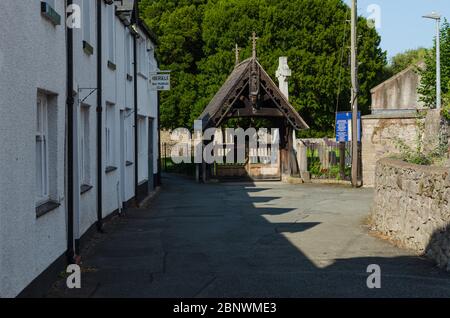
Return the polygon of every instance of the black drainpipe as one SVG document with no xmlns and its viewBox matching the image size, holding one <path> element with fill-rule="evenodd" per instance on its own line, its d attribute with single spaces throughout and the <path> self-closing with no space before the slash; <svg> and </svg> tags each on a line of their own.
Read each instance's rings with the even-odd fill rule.
<svg viewBox="0 0 450 318">
<path fill-rule="evenodd" d="M 157 126 L 158 134 L 158 158 L 157 171 L 158 169 L 157 176 L 157 185 L 160 186 L 162 185 L 161 174 L 161 147 L 160 130 L 161 132 L 160 125 L 160 93 L 158 90 L 157 95 L 157 118 L 158 122 Z"/>
<path fill-rule="evenodd" d="M 66 100 L 67 107 L 67 154 L 68 158 L 67 167 L 67 250 L 66 254 L 68 263 L 73 265 L 74 261 L 74 224 L 73 220 L 74 214 L 74 174 L 73 170 L 74 166 L 73 157 L 73 114 L 74 102 L 73 89 L 74 85 L 73 72 L 74 69 L 73 64 L 73 30 L 71 27 L 67 27 L 67 102 Z M 73 0 L 67 0 L 67 7 L 73 4 Z"/>
<path fill-rule="evenodd" d="M 135 138 L 134 142 L 135 146 L 135 152 L 134 156 L 135 166 L 134 165 L 135 171 L 134 170 L 135 178 L 135 199 L 137 205 L 138 199 L 138 150 L 139 152 L 138 145 L 138 97 L 137 74 L 137 37 L 138 36 L 134 35 L 133 40 L 133 46 L 134 56 L 133 58 L 134 70 L 134 123 L 135 121 L 134 128 L 134 132 Z"/>
<path fill-rule="evenodd" d="M 134 51 L 133 60 L 134 94 L 134 139 L 135 148 L 134 159 L 135 163 L 134 168 L 135 168 L 134 172 L 135 178 L 135 204 L 138 205 L 138 144 L 138 94 L 137 75 L 138 71 L 137 70 L 137 39 L 138 35 L 133 32 L 133 53 Z M 132 24 L 135 24 L 136 28 L 138 25 L 138 11 L 137 7 L 138 5 L 138 1 L 135 1 L 132 20 Z"/>
<path fill-rule="evenodd" d="M 102 162 L 102 97 L 102 0 L 97 0 L 97 225 L 96 223 L 98 232 L 103 232 L 102 211 L 102 179 L 103 175 Z"/>
</svg>

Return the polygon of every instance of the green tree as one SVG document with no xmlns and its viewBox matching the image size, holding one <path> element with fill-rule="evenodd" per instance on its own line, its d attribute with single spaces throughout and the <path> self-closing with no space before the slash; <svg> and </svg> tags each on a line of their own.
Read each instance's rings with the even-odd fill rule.
<svg viewBox="0 0 450 318">
<path fill-rule="evenodd" d="M 208 0 L 141 0 L 140 5 L 141 16 L 147 24 L 158 36 L 157 56 L 160 69 L 171 70 L 172 91 L 161 93 L 161 126 L 165 128 L 174 128 L 187 125 L 191 122 L 192 105 L 198 101 L 198 89 L 196 76 L 199 72 L 196 64 L 204 57 L 201 27 L 203 16 L 203 9 Z"/>
<path fill-rule="evenodd" d="M 425 56 L 425 68 L 419 71 L 421 78 L 421 83 L 418 90 L 422 103 L 423 101 L 426 107 L 435 108 L 436 104 L 436 40 L 434 46 Z M 444 103 L 450 94 L 450 24 L 445 20 L 441 28 L 440 33 L 441 39 L 440 43 L 441 53 L 441 87 L 444 101 Z"/>
<path fill-rule="evenodd" d="M 167 5 L 157 0 L 142 1 L 144 18 L 160 37 L 162 47 L 158 48 L 158 55 L 163 66 L 175 70 L 173 90 L 169 93 L 163 95 L 161 109 L 163 127 L 172 128 L 181 121 L 186 126 L 191 126 L 193 121 L 200 114 L 234 67 L 234 47 L 237 43 L 242 49 L 240 54 L 241 60 L 251 56 L 251 42 L 249 38 L 254 30 L 259 37 L 258 44 L 258 59 L 274 79 L 279 56 L 287 56 L 293 73 L 290 83 L 291 102 L 312 128 L 310 134 L 329 134 L 333 130 L 335 111 L 350 110 L 350 73 L 349 64 L 350 26 L 347 21 L 350 17 L 350 8 L 341 0 L 221 0 L 199 1 L 168 1 Z M 386 54 L 379 48 L 380 38 L 375 29 L 369 27 L 365 19 L 359 18 L 359 57 L 360 103 L 363 113 L 367 113 L 370 105 L 370 89 L 384 79 L 383 70 L 386 64 Z M 181 16 L 189 12 L 189 17 Z"/>
<path fill-rule="evenodd" d="M 425 57 L 429 51 L 425 48 L 417 48 L 419 49 L 414 49 L 403 52 L 396 55 L 391 59 L 390 64 L 387 68 L 388 71 L 391 76 L 396 74 L 404 70 L 410 66 L 412 66 L 420 62 L 425 60 Z"/>
</svg>

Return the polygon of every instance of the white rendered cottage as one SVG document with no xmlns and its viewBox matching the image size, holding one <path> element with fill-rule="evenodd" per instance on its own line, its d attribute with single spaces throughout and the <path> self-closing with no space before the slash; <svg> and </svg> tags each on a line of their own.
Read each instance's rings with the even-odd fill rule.
<svg viewBox="0 0 450 318">
<path fill-rule="evenodd" d="M 27 1 L 1 0 L 0 5 L 0 127 L 0 292 L 0 297 L 39 295 L 46 291 L 46 282 L 51 282 L 67 263 L 76 259 L 85 238 L 93 231 L 100 230 L 105 219 L 146 196 L 156 186 L 158 171 L 158 93 L 150 91 L 149 75 L 157 70 L 157 63 L 154 56 L 155 38 L 145 25 L 138 19 L 137 0 L 65 0 Z M 65 24 L 66 15 L 71 23 Z"/>
</svg>

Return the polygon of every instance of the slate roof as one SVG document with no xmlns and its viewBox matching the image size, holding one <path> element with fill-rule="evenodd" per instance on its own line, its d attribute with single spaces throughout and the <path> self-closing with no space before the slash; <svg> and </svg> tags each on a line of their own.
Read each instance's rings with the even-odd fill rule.
<svg viewBox="0 0 450 318">
<path fill-rule="evenodd" d="M 214 125 L 210 122 L 212 118 L 226 112 L 225 108 L 231 99 L 238 97 L 237 86 L 243 80 L 245 80 L 250 77 L 250 71 L 253 59 L 249 58 L 236 66 L 225 82 L 204 110 L 198 119 L 202 121 L 203 129 Z M 260 72 L 260 79 L 268 82 L 267 84 L 277 97 L 281 104 L 273 103 L 278 107 L 294 128 L 298 130 L 303 129 L 308 129 L 309 127 L 279 89 L 257 60 L 256 62 Z M 260 91 L 264 93 L 263 89 Z"/>
</svg>

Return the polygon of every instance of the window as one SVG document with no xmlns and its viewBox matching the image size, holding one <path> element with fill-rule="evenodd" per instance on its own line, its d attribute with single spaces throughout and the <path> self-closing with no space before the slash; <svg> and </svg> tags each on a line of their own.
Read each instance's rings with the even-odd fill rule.
<svg viewBox="0 0 450 318">
<path fill-rule="evenodd" d="M 130 75 L 131 75 L 131 36 L 128 32 L 125 38 L 125 65 L 126 73 Z"/>
<path fill-rule="evenodd" d="M 126 113 L 124 126 L 125 124 L 125 134 L 124 138 L 125 144 L 124 150 L 125 152 L 125 156 L 124 156 L 127 163 L 131 163 L 134 162 L 134 154 L 133 150 L 134 146 L 134 131 L 132 123 L 132 116 L 133 112 L 131 111 L 127 111 Z"/>
<path fill-rule="evenodd" d="M 114 104 L 110 104 L 108 103 L 106 107 L 106 123 L 105 130 L 106 152 L 106 163 L 107 167 L 115 167 L 115 128 L 115 108 Z"/>
<path fill-rule="evenodd" d="M 114 5 L 110 5 L 109 7 L 108 5 L 108 57 L 109 61 L 114 62 L 115 60 L 115 31 L 115 12 L 114 14 L 115 7 Z"/>
<path fill-rule="evenodd" d="M 82 17 L 83 27 L 83 40 L 89 43 L 90 43 L 91 27 L 91 10 L 90 6 L 91 4 L 91 0 L 83 0 L 82 5 L 82 9 L 83 13 Z"/>
<path fill-rule="evenodd" d="M 155 64 L 154 55 L 154 48 L 150 41 L 148 41 L 148 52 L 149 52 L 147 56 L 148 65 L 149 79 L 153 73 L 156 72 L 157 68 L 157 65 Z"/>
<path fill-rule="evenodd" d="M 60 25 L 61 23 L 61 17 L 57 12 L 55 6 L 55 0 L 47 0 L 45 1 L 41 1 L 41 15 L 49 21 L 55 26 Z"/>
<path fill-rule="evenodd" d="M 89 132 L 89 106 L 82 105 L 80 109 L 79 134 L 79 153 L 80 185 L 90 185 L 90 161 Z"/>
<path fill-rule="evenodd" d="M 140 116 L 138 119 L 138 123 L 139 143 L 139 155 L 143 155 L 145 154 L 146 140 L 146 132 L 145 117 Z"/>
<path fill-rule="evenodd" d="M 37 99 L 36 138 L 36 200 L 38 205 L 49 200 L 49 184 L 48 145 L 48 104 L 47 97 L 43 94 L 38 94 Z"/>
<path fill-rule="evenodd" d="M 146 163 L 147 161 L 147 143 L 148 139 L 147 132 L 146 117 L 142 116 L 138 116 L 138 158 L 139 166 L 138 164 L 139 181 L 147 180 L 148 176 L 147 174 L 148 168 Z"/>
<path fill-rule="evenodd" d="M 147 64 L 146 53 L 146 42 L 145 40 L 141 40 L 140 42 L 139 40 L 139 48 L 138 46 L 139 54 L 139 58 L 138 62 L 139 72 L 142 76 L 143 75 L 147 74 L 146 69 Z"/>
<path fill-rule="evenodd" d="M 48 5 L 50 5 L 53 9 L 57 9 L 55 7 L 55 0 L 45 0 L 45 3 L 46 1 Z"/>
</svg>

